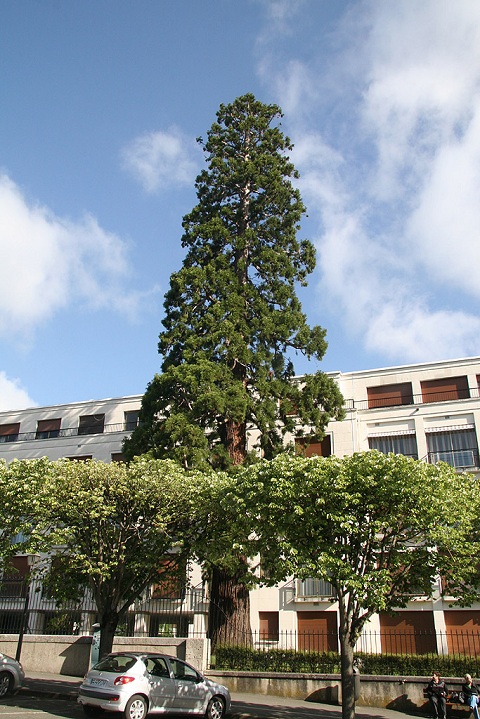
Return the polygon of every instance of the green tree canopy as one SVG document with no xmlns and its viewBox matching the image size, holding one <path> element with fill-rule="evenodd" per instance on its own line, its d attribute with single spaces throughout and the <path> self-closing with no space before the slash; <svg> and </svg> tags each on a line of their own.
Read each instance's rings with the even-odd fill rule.
<svg viewBox="0 0 480 719">
<path fill-rule="evenodd" d="M 431 465 L 402 456 L 371 451 L 340 459 L 336 457 L 307 459 L 286 454 L 250 467 L 242 473 L 233 492 L 225 501 L 229 507 L 236 506 L 239 538 L 254 531 L 254 537 L 244 551 L 252 556 L 258 553 L 271 583 L 283 580 L 289 576 L 324 579 L 332 584 L 339 606 L 339 631 L 342 661 L 343 719 L 354 718 L 353 649 L 365 624 L 374 613 L 403 607 L 413 594 L 431 595 L 434 579 L 440 574 L 454 576 L 458 590 L 472 591 L 465 584 L 465 578 L 471 579 L 471 557 L 477 554 L 479 544 L 468 537 L 478 512 L 478 502 L 471 501 L 476 492 L 476 480 L 470 475 L 459 475 L 447 464 Z"/>
<path fill-rule="evenodd" d="M 44 514 L 44 477 L 50 463 L 45 459 L 33 459 L 31 460 L 14 460 L 8 464 L 4 460 L 0 460 L 0 566 L 8 565 L 10 559 L 14 554 L 37 552 L 36 532 Z"/>
<path fill-rule="evenodd" d="M 203 477 L 197 472 L 188 474 L 172 460 L 138 460 L 127 465 L 90 460 L 83 462 L 53 461 L 48 469 L 48 507 L 45 524 L 49 546 L 56 548 L 54 561 L 48 564 L 48 571 L 44 579 L 49 589 L 59 598 L 88 585 L 100 615 L 101 634 L 100 655 L 110 651 L 118 622 L 132 603 L 152 583 L 160 582 L 164 574 L 171 578 L 183 570 L 198 527 L 196 520 L 198 499 Z"/>
<path fill-rule="evenodd" d="M 161 371 L 147 387 L 140 414 L 140 425 L 125 443 L 125 453 L 129 458 L 149 451 L 154 457 L 173 457 L 186 466 L 212 466 L 222 468 L 242 463 L 246 456 L 248 431 L 252 426 L 259 430 L 258 447 L 270 458 L 283 447 L 283 436 L 299 423 L 311 426 L 312 434 L 321 438 L 329 419 L 342 417 L 342 397 L 334 380 L 319 371 L 307 377 L 301 384 L 294 381 L 293 352 L 321 361 L 326 349 L 325 329 L 309 326 L 296 293 L 296 285 L 303 285 L 315 266 L 315 251 L 311 242 L 296 238 L 305 206 L 292 182 L 298 175 L 288 156 L 293 146 L 277 124 L 282 112 L 276 105 L 265 105 L 248 94 L 227 105 L 221 105 L 205 142 L 200 138 L 208 166 L 196 180 L 198 203 L 184 218 L 182 244 L 187 251 L 181 270 L 172 274 L 165 300 L 164 331 L 160 334 L 159 351 L 163 358 Z"/>
</svg>

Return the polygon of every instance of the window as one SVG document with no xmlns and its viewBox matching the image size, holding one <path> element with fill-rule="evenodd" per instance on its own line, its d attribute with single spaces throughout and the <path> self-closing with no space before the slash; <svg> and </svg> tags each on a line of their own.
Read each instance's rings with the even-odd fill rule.
<svg viewBox="0 0 480 719">
<path fill-rule="evenodd" d="M 297 597 L 305 598 L 322 597 L 335 597 L 335 591 L 332 584 L 326 580 L 313 578 L 309 578 L 307 579 L 298 581 L 297 590 Z"/>
<path fill-rule="evenodd" d="M 71 456 L 67 457 L 68 460 L 75 461 L 85 461 L 93 458 L 93 456 L 91 455 L 79 455 L 77 456 Z"/>
<path fill-rule="evenodd" d="M 297 612 L 298 632 L 298 649 L 301 651 L 332 652 L 338 652 L 338 638 L 337 613 L 333 611 L 301 611 Z"/>
<path fill-rule="evenodd" d="M 395 454 L 399 454 L 418 459 L 418 454 L 416 436 L 414 430 L 410 433 L 405 433 L 371 436 L 368 437 L 369 449 L 375 449 L 385 454 L 391 453 Z"/>
<path fill-rule="evenodd" d="M 480 611 L 476 610 L 445 610 L 444 614 L 449 652 L 453 654 L 464 654 L 474 656 L 480 637 Z"/>
<path fill-rule="evenodd" d="M 15 441 L 18 439 L 20 428 L 20 423 L 12 423 L 10 424 L 6 424 L 0 425 L 0 443 L 11 442 Z"/>
<path fill-rule="evenodd" d="M 385 385 L 367 388 L 368 408 L 374 408 L 392 406 L 413 404 L 413 395 L 411 382 Z"/>
<path fill-rule="evenodd" d="M 178 599 L 184 594 L 186 578 L 186 568 L 184 565 L 180 566 L 173 557 L 164 559 L 159 561 L 159 570 L 158 568 L 159 581 L 151 586 L 151 596 L 155 599 Z"/>
<path fill-rule="evenodd" d="M 44 439 L 55 438 L 59 436 L 60 429 L 61 423 L 61 418 L 54 419 L 40 420 L 37 423 L 37 429 L 35 437 L 37 439 Z"/>
<path fill-rule="evenodd" d="M 128 411 L 124 412 L 124 427 L 125 431 L 133 431 L 137 427 L 138 423 L 139 413 L 139 409 L 134 411 Z"/>
<path fill-rule="evenodd" d="M 79 422 L 78 434 L 81 435 L 95 434 L 104 432 L 104 428 L 105 414 L 99 414 L 97 415 L 89 415 L 80 417 Z"/>
<path fill-rule="evenodd" d="M 456 468 L 479 467 L 479 459 L 477 439 L 474 427 L 470 426 L 459 428 L 447 428 L 429 431 L 426 435 L 428 452 L 428 461 L 434 464 L 441 461 L 445 462 Z"/>
<path fill-rule="evenodd" d="M 170 678 L 170 673 L 165 660 L 162 658 L 149 658 L 145 660 L 147 671 L 153 676 L 158 677 L 163 677 Z"/>
<path fill-rule="evenodd" d="M 30 570 L 29 565 L 28 556 L 22 555 L 13 557 L 10 561 L 10 567 L 5 568 L 0 584 L 0 597 L 4 598 L 11 597 L 25 597 L 26 595 L 29 574 Z"/>
<path fill-rule="evenodd" d="M 279 642 L 279 611 L 259 611 L 259 637 L 260 641 L 270 641 Z"/>
<path fill-rule="evenodd" d="M 470 394 L 468 384 L 468 380 L 466 376 L 458 377 L 446 378 L 421 382 L 422 398 L 424 403 L 456 400 L 469 398 Z"/>
<path fill-rule="evenodd" d="M 414 654 L 436 654 L 436 638 L 433 615 L 432 611 L 403 611 L 392 616 L 380 612 L 379 616 L 381 635 L 381 648 L 384 653 L 393 654 L 409 653 Z"/>
<path fill-rule="evenodd" d="M 327 434 L 321 442 L 307 438 L 295 438 L 295 447 L 297 452 L 305 457 L 320 456 L 326 457 L 331 456 L 332 452 L 331 447 L 331 436 Z"/>
<path fill-rule="evenodd" d="M 113 462 L 117 462 L 121 463 L 125 462 L 125 459 L 123 453 L 119 452 L 115 453 L 111 453 L 111 461 Z"/>
<path fill-rule="evenodd" d="M 200 680 L 200 678 L 196 671 L 191 667 L 183 662 L 177 659 L 169 658 L 170 663 L 175 679 L 185 680 L 194 683 L 198 683 Z"/>
</svg>

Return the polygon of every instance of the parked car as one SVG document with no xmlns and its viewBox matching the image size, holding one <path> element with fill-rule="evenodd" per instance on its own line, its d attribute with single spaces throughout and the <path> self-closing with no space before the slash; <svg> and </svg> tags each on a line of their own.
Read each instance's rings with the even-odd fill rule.
<svg viewBox="0 0 480 719">
<path fill-rule="evenodd" d="M 14 693 L 20 688 L 24 679 L 25 675 L 21 664 L 10 656 L 0 653 L 0 698 L 1 698 Z"/>
<path fill-rule="evenodd" d="M 111 653 L 90 669 L 80 686 L 78 700 L 87 716 L 92 716 L 100 709 L 110 711 L 123 712 L 125 719 L 144 719 L 147 713 L 160 713 L 204 715 L 209 719 L 222 719 L 230 709 L 230 696 L 228 688 L 211 681 L 189 664 L 176 658 L 163 654 L 135 652 Z"/>
</svg>

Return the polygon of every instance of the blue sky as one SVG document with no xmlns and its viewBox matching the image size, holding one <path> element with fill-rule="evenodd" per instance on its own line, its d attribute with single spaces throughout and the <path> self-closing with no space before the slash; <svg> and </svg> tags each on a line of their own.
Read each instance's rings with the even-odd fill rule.
<svg viewBox="0 0 480 719">
<path fill-rule="evenodd" d="M 2 0 L 0 10 L 0 410 L 141 393 L 160 365 L 157 341 L 170 274 L 182 266 L 181 220 L 196 202 L 194 182 L 204 160 L 194 138 L 207 133 L 219 106 L 246 92 L 284 109 L 283 128 L 295 145 L 292 158 L 301 175 L 298 183 L 308 210 L 300 235 L 314 241 L 318 255 L 317 269 L 300 295 L 310 323 L 325 326 L 330 346 L 320 369 L 346 371 L 480 354 L 480 5 L 477 0 L 404 0 L 382 3 L 375 0 L 128 0 Z M 299 357 L 296 371 L 314 370 Z"/>
</svg>

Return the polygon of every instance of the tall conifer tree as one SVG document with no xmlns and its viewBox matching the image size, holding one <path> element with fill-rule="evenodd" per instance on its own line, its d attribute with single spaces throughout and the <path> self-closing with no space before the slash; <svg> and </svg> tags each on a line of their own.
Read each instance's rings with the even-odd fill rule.
<svg viewBox="0 0 480 719">
<path fill-rule="evenodd" d="M 305 209 L 298 190 L 291 183 L 298 175 L 288 155 L 293 146 L 278 126 L 282 114 L 279 106 L 263 104 L 249 93 L 221 107 L 205 141 L 198 139 L 204 150 L 207 166 L 196 179 L 198 203 L 184 218 L 182 244 L 187 252 L 181 269 L 170 277 L 170 288 L 165 297 L 164 331 L 159 336 L 159 352 L 163 358 L 161 369 L 148 386 L 141 406 L 140 425 L 124 445 L 127 458 L 147 452 L 158 458 L 172 457 L 187 467 L 213 467 L 228 469 L 247 461 L 247 439 L 256 438 L 256 450 L 268 459 L 282 450 L 284 434 L 306 424 L 312 437 L 321 439 L 329 419 L 342 417 L 342 398 L 335 381 L 320 371 L 310 374 L 301 383 L 294 381 L 293 354 L 298 353 L 320 361 L 326 350 L 325 330 L 319 326 L 309 327 L 295 290 L 315 268 L 315 249 L 310 241 L 296 239 Z M 243 569 L 233 573 L 230 564 L 227 570 L 217 566 L 211 581 L 222 616 L 228 618 L 216 639 L 240 631 L 248 624 L 248 594 L 241 580 Z"/>
</svg>

